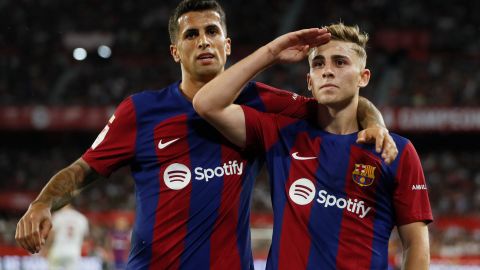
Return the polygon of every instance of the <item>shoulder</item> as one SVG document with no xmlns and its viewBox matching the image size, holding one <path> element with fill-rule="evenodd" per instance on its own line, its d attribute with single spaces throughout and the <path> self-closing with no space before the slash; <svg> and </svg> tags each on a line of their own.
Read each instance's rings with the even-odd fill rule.
<svg viewBox="0 0 480 270">
<path fill-rule="evenodd" d="M 147 89 L 139 91 L 126 98 L 127 99 L 131 99 L 135 101 L 136 102 L 150 102 L 155 101 L 162 98 L 167 98 L 171 95 L 172 95 L 176 87 L 178 88 L 178 84 L 172 84 L 172 85 L 159 89 Z"/>
<path fill-rule="evenodd" d="M 400 155 L 401 151 L 402 152 L 407 145 L 412 144 L 410 140 L 407 138 L 400 135 L 399 134 L 390 132 L 389 134 L 390 134 L 396 145 Z"/>
<path fill-rule="evenodd" d="M 404 137 L 394 133 L 390 133 L 397 146 L 398 151 L 398 155 L 395 161 L 393 162 L 392 167 L 394 168 L 398 166 L 401 167 L 405 166 L 407 164 L 421 164 L 420 158 L 412 142 L 408 139 Z"/>
<path fill-rule="evenodd" d="M 179 100 L 183 98 L 180 93 L 178 89 L 179 81 L 166 87 L 158 89 L 146 89 L 133 94 L 126 98 L 124 100 L 122 103 L 127 103 L 133 110 L 137 114 L 142 114 L 143 112 L 147 112 L 151 109 L 162 107 L 169 107 L 173 105 L 184 104 Z M 121 104 L 119 107 L 123 105 Z"/>
</svg>

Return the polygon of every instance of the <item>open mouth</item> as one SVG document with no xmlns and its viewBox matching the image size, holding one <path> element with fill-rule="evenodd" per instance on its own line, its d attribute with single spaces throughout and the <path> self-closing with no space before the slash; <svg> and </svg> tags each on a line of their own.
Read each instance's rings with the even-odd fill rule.
<svg viewBox="0 0 480 270">
<path fill-rule="evenodd" d="M 197 58 L 199 60 L 206 60 L 213 59 L 214 57 L 214 55 L 210 53 L 204 53 L 200 54 Z"/>
</svg>

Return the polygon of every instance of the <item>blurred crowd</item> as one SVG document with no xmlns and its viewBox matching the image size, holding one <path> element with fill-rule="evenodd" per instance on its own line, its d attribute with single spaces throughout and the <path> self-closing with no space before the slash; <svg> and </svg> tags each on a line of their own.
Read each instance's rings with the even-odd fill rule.
<svg viewBox="0 0 480 270">
<path fill-rule="evenodd" d="M 180 78 L 179 67 L 172 59 L 169 53 L 169 41 L 167 28 L 168 16 L 178 1 L 112 1 L 56 1 L 50 0 L 28 1 L 2 0 L 0 4 L 0 23 L 2 30 L 0 37 L 0 104 L 7 105 L 47 104 L 54 105 L 67 105 L 71 104 L 94 105 L 117 104 L 130 93 L 146 89 L 158 89 Z M 342 21 L 348 24 L 357 24 L 370 35 L 369 56 L 369 66 L 373 72 L 372 82 L 363 93 L 381 106 L 478 106 L 480 102 L 480 71 L 478 67 L 480 44 L 480 20 L 475 11 L 480 9 L 480 2 L 460 0 L 453 5 L 448 1 L 393 1 L 381 0 L 317 1 L 311 0 L 289 1 L 248 1 L 236 0 L 222 2 L 227 12 L 228 34 L 232 39 L 234 51 L 229 62 L 234 62 L 280 34 L 303 27 L 321 26 L 334 22 Z M 258 78 L 273 85 L 307 95 L 305 77 L 308 68 L 305 63 L 292 66 L 278 66 Z M 76 47 L 86 48 L 88 55 L 84 61 L 73 60 L 72 53 Z M 96 53 L 100 45 L 109 46 L 112 55 L 108 58 L 102 58 Z"/>
</svg>

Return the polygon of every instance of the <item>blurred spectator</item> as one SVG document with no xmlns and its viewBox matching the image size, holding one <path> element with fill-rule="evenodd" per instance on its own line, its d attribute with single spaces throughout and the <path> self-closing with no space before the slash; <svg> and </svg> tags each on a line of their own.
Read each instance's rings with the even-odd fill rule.
<svg viewBox="0 0 480 270">
<path fill-rule="evenodd" d="M 127 264 L 130 247 L 131 227 L 127 218 L 123 216 L 119 216 L 115 219 L 113 227 L 108 234 L 107 239 L 107 250 L 111 251 L 113 266 L 113 270 L 120 270 L 125 269 Z"/>
<path fill-rule="evenodd" d="M 42 250 L 47 252 L 49 268 L 49 270 L 80 270 L 79 266 L 83 242 L 89 231 L 88 219 L 81 213 L 74 209 L 72 205 L 68 204 L 52 215 L 52 232 L 47 240 L 47 244 Z"/>
</svg>

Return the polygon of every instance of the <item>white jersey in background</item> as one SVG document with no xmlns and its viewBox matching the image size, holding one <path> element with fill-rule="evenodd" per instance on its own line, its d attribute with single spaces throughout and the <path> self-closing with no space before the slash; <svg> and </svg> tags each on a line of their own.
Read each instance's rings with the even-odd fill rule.
<svg viewBox="0 0 480 270">
<path fill-rule="evenodd" d="M 57 212 L 52 217 L 52 223 L 53 243 L 48 253 L 49 269 L 54 270 L 76 270 L 81 257 L 81 251 L 84 238 L 88 232 L 88 220 L 83 214 L 75 210 L 71 206 L 67 206 Z"/>
</svg>

